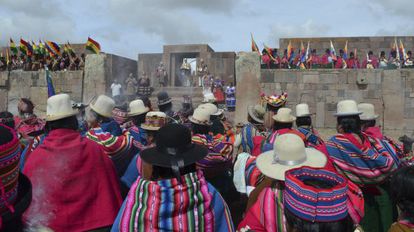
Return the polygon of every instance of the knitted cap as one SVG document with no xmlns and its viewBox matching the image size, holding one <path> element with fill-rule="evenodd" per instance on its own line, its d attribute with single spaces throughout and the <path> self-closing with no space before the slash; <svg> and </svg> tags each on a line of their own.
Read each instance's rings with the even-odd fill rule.
<svg viewBox="0 0 414 232">
<path fill-rule="evenodd" d="M 19 170 L 20 152 L 20 144 L 16 134 L 14 130 L 0 123 L 0 132 L 1 136 L 0 143 L 0 197 L 0 213 L 6 212 L 9 208 L 10 209 L 15 202 L 17 197 L 18 181 Z"/>
</svg>

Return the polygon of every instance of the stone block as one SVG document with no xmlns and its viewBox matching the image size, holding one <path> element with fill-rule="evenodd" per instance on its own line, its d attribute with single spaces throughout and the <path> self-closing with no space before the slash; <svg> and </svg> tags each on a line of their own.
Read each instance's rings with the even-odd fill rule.
<svg viewBox="0 0 414 232">
<path fill-rule="evenodd" d="M 400 75 L 400 71 L 398 70 L 384 70 L 383 73 L 383 79 L 382 88 L 383 94 L 393 94 L 397 92 L 400 92 L 403 88 L 403 83 L 402 79 Z"/>
<path fill-rule="evenodd" d="M 274 72 L 271 71 L 273 70 L 261 70 L 261 82 L 266 83 L 273 83 L 275 80 Z"/>
<path fill-rule="evenodd" d="M 304 74 L 303 77 L 303 83 L 308 84 L 318 84 L 319 82 L 319 75 L 311 74 Z"/>
<path fill-rule="evenodd" d="M 330 73 L 321 73 L 319 79 L 320 79 L 320 83 L 330 84 L 334 84 L 338 83 L 338 74 L 334 72 Z"/>
<path fill-rule="evenodd" d="M 403 120 L 404 118 L 404 99 L 402 95 L 403 94 L 399 94 L 393 93 L 395 94 L 385 95 L 383 96 L 384 106 L 385 107 L 384 118 L 385 123 L 384 126 L 385 129 L 402 129 L 404 126 Z"/>
<path fill-rule="evenodd" d="M 8 85 L 8 79 L 9 75 L 7 74 L 10 74 L 6 71 L 2 72 L 0 72 L 0 87 L 7 87 Z"/>
<path fill-rule="evenodd" d="M 344 98 L 342 97 L 345 97 L 345 90 L 344 89 L 340 89 L 340 91 L 339 89 L 337 93 L 338 97 Z"/>
<path fill-rule="evenodd" d="M 0 89 L 0 111 L 6 111 L 8 107 L 8 91 L 5 89 Z"/>
<path fill-rule="evenodd" d="M 358 71 L 354 70 L 347 70 L 347 83 L 350 84 L 356 84 L 357 80 L 357 75 Z"/>
</svg>

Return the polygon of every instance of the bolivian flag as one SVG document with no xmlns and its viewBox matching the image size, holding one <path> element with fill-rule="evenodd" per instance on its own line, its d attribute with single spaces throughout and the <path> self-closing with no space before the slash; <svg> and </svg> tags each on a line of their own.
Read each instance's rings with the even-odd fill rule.
<svg viewBox="0 0 414 232">
<path fill-rule="evenodd" d="M 59 56 L 61 55 L 60 51 L 60 47 L 57 43 L 50 41 L 46 41 L 46 48 L 50 54 L 52 56 L 59 55 Z"/>
<path fill-rule="evenodd" d="M 29 42 L 28 42 L 21 38 L 20 41 L 20 51 L 24 54 L 28 56 L 31 56 L 33 53 L 33 49 Z"/>
<path fill-rule="evenodd" d="M 39 44 L 38 45 L 40 54 L 45 55 L 46 54 L 46 50 L 45 46 L 41 40 L 39 40 Z"/>
<path fill-rule="evenodd" d="M 252 52 L 256 52 L 260 55 L 258 56 L 261 56 L 259 49 L 255 41 L 254 41 L 252 33 L 251 34 L 251 46 Z"/>
<path fill-rule="evenodd" d="M 15 55 L 18 53 L 18 49 L 17 49 L 16 45 L 12 39 L 10 37 L 10 48 L 11 52 Z"/>
<path fill-rule="evenodd" d="M 86 49 L 87 49 L 91 51 L 96 54 L 99 54 L 101 49 L 100 46 L 100 44 L 96 41 L 89 37 L 88 38 L 88 39 L 86 43 Z"/>
</svg>

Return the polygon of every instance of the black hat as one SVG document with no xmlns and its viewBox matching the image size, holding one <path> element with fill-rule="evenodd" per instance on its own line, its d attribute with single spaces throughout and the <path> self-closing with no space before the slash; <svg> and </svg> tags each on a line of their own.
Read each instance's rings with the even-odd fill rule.
<svg viewBox="0 0 414 232">
<path fill-rule="evenodd" d="M 175 169 L 184 167 L 193 164 L 204 157 L 208 154 L 208 150 L 203 146 L 192 143 L 191 134 L 190 130 L 182 124 L 168 124 L 160 129 L 155 139 L 156 141 L 156 147 L 146 149 L 141 152 L 141 158 L 147 163 L 157 166 Z"/>
<path fill-rule="evenodd" d="M 161 91 L 163 92 L 159 92 L 157 96 L 158 102 L 159 107 L 160 105 L 164 105 L 170 103 L 172 100 L 169 96 L 167 92 Z"/>
</svg>

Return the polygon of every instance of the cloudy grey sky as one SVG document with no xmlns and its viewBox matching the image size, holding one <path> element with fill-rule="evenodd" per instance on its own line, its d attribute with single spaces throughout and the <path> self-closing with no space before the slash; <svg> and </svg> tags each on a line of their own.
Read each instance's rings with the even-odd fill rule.
<svg viewBox="0 0 414 232">
<path fill-rule="evenodd" d="M 0 45 L 6 45 L 10 36 L 16 41 L 21 37 L 32 40 L 45 39 L 63 43 L 67 41 L 74 43 L 85 42 L 89 35 L 100 43 L 103 51 L 129 57 L 136 59 L 138 53 L 161 52 L 163 44 L 208 43 L 217 51 L 246 51 L 250 49 L 250 31 L 254 34 L 255 39 L 261 48 L 263 42 L 270 46 L 276 46 L 280 37 L 360 36 L 391 35 L 414 35 L 414 5 L 413 0 L 294 0 L 285 1 L 265 0 L 95 0 L 0 0 Z"/>
</svg>

